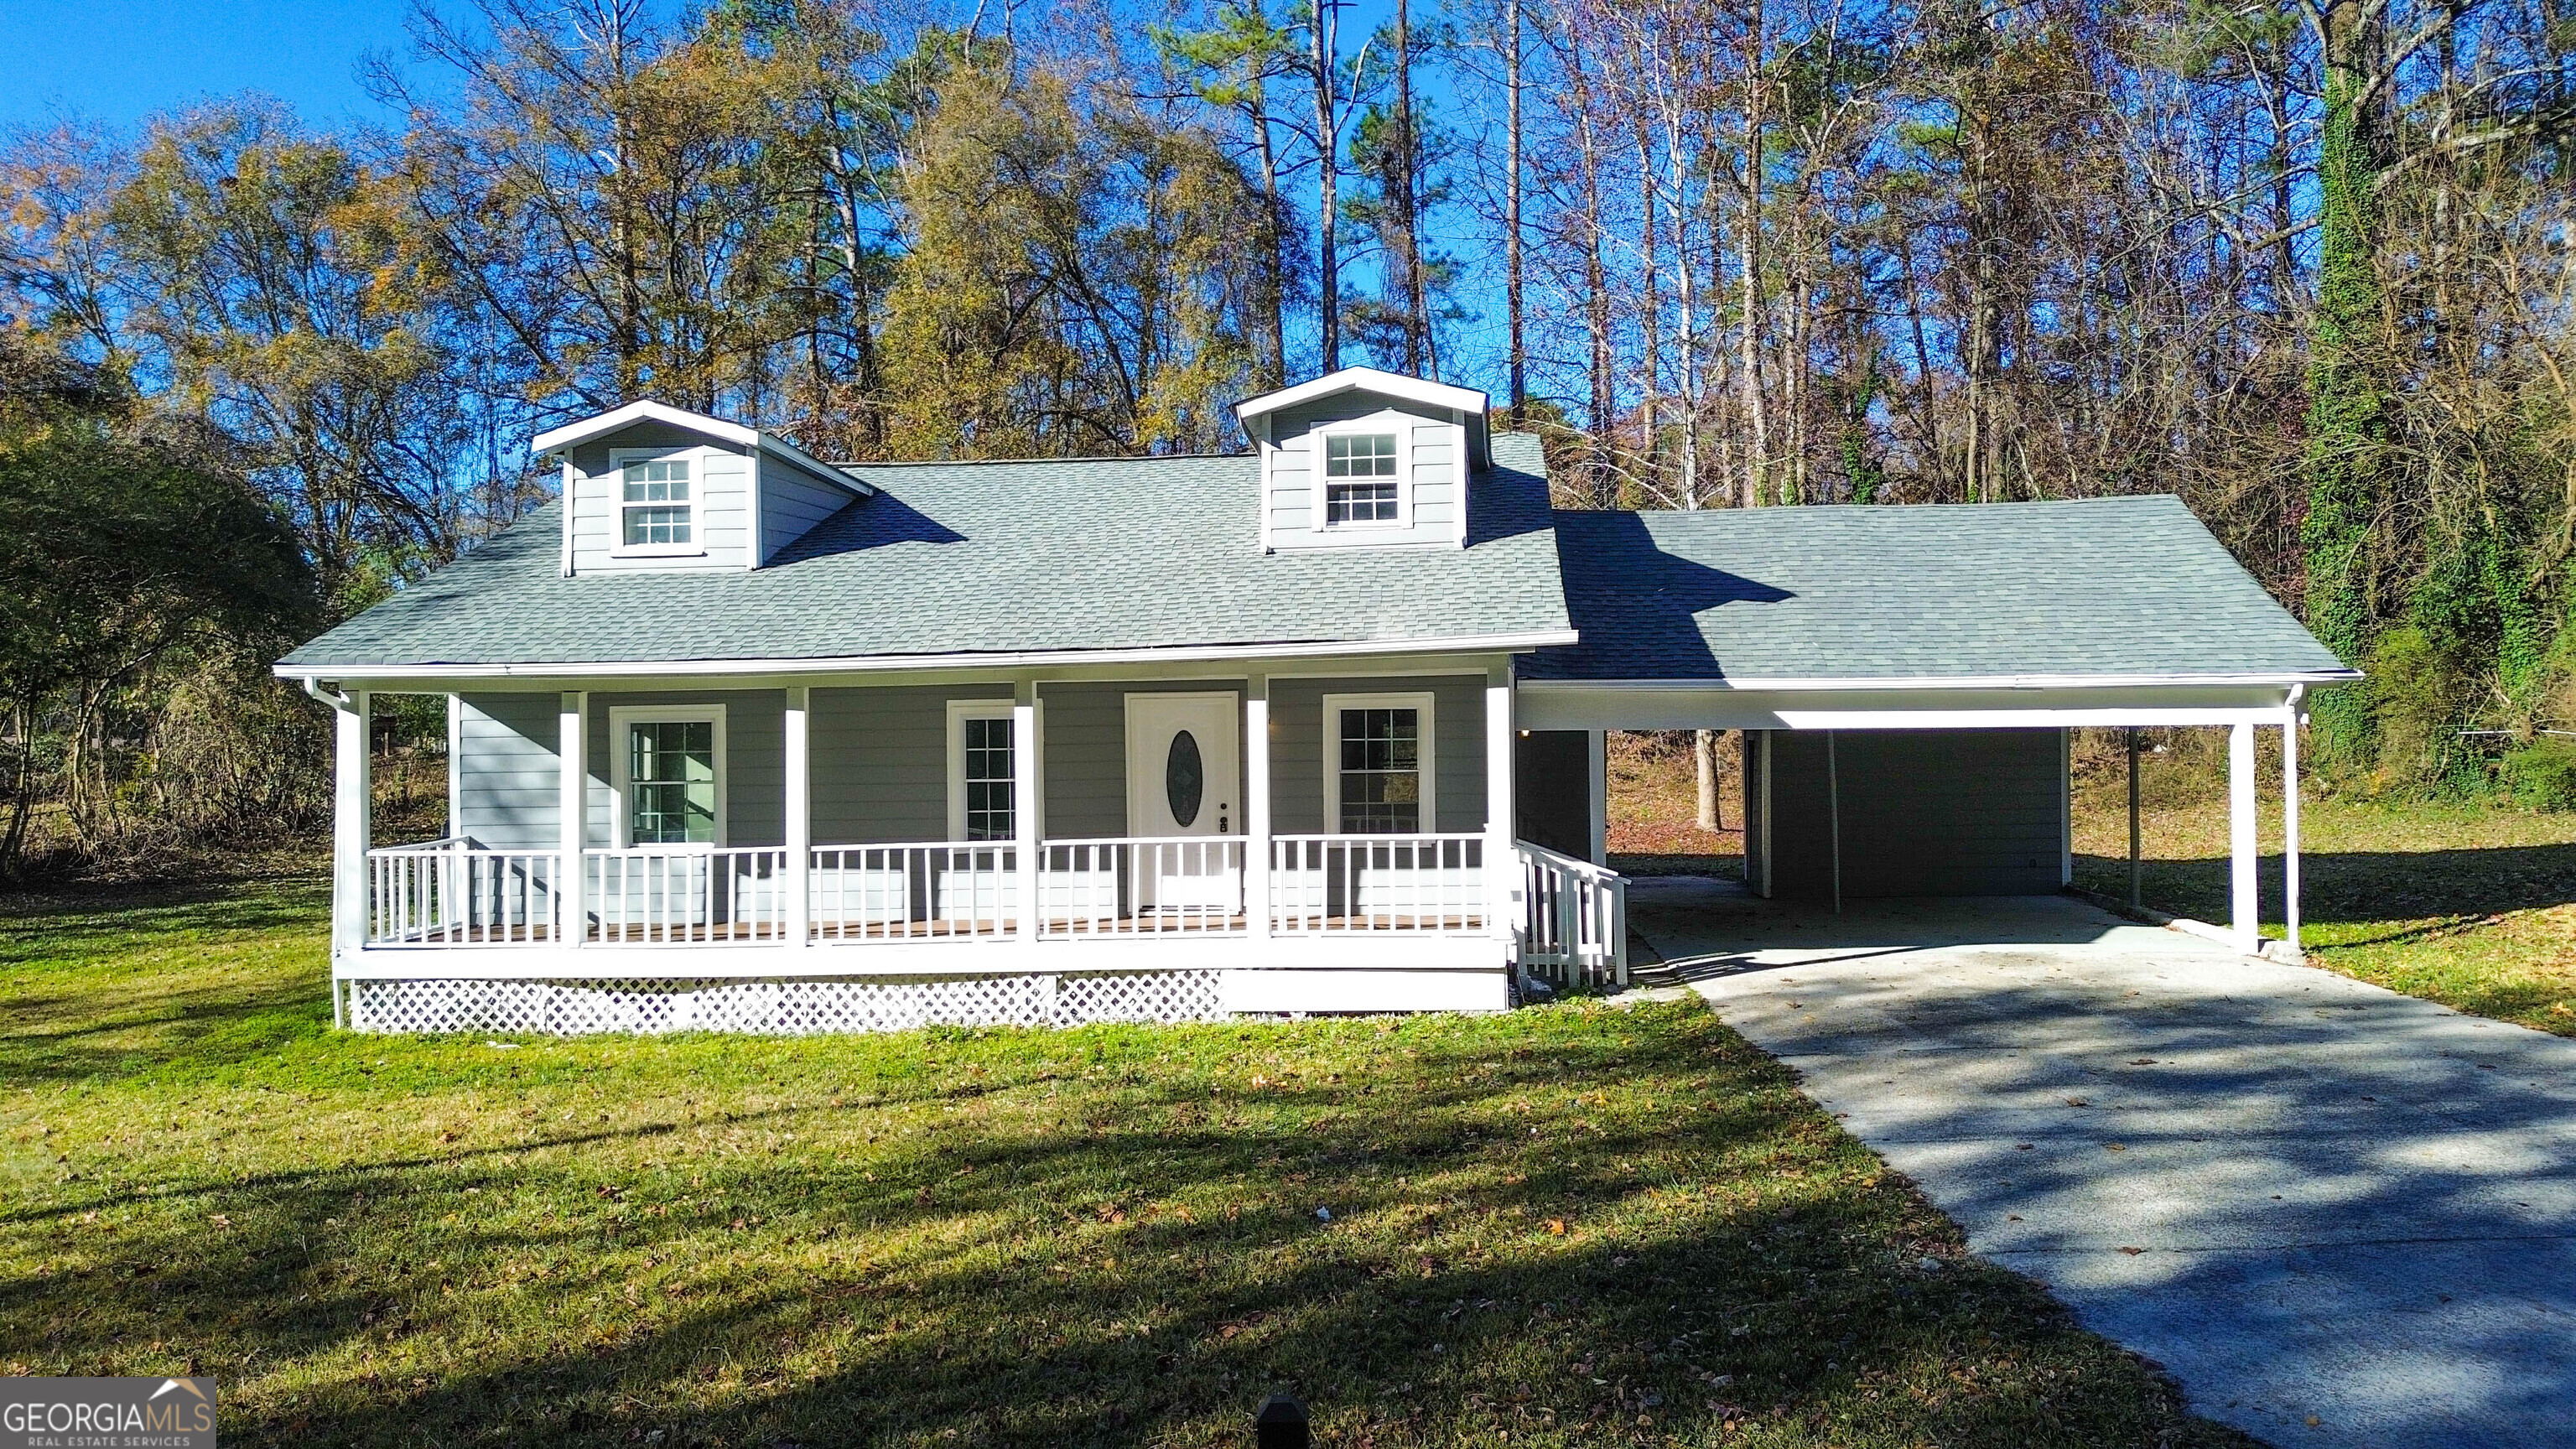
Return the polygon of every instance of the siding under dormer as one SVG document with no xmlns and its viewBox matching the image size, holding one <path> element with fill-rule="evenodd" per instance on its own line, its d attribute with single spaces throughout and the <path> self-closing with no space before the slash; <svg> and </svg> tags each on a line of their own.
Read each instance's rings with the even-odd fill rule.
<svg viewBox="0 0 2576 1449">
<path fill-rule="evenodd" d="M 742 570 L 750 566 L 751 492 L 757 477 L 754 462 L 741 448 L 683 428 L 656 422 L 641 422 L 568 449 L 572 572 L 576 574 Z M 625 449 L 687 450 L 702 461 L 692 481 L 698 496 L 697 529 L 703 552 L 690 555 L 620 556 L 615 550 L 618 535 L 619 475 L 615 455 Z"/>
<path fill-rule="evenodd" d="M 1465 428 L 1454 414 L 1357 389 L 1278 411 L 1266 417 L 1268 440 L 1261 445 L 1265 477 L 1265 545 L 1277 550 L 1405 545 L 1461 545 L 1463 541 Z M 1409 443 L 1410 527 L 1324 528 L 1322 429 L 1345 423 L 1380 424 Z"/>
</svg>

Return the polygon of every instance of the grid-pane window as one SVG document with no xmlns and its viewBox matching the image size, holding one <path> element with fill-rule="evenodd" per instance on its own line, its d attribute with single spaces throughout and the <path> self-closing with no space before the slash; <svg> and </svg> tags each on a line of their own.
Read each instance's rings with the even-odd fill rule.
<svg viewBox="0 0 2576 1449">
<path fill-rule="evenodd" d="M 966 839 L 970 841 L 1010 840 L 1015 837 L 1012 719 L 970 716 L 962 721 L 964 733 L 964 778 Z"/>
<path fill-rule="evenodd" d="M 713 843 L 716 837 L 716 791 L 715 724 L 709 720 L 637 722 L 629 726 L 630 839 L 635 843 Z"/>
<path fill-rule="evenodd" d="M 1340 711 L 1339 829 L 1345 833 L 1412 833 L 1422 830 L 1420 711 L 1414 708 L 1353 708 Z"/>
<path fill-rule="evenodd" d="M 629 547 L 687 546 L 693 542 L 693 517 L 689 459 L 673 458 L 631 462 L 622 466 L 621 477 L 622 541 Z"/>
<path fill-rule="evenodd" d="M 1327 523 L 1336 524 L 1397 521 L 1398 513 L 1396 438 L 1391 434 L 1329 435 L 1325 438 Z"/>
</svg>

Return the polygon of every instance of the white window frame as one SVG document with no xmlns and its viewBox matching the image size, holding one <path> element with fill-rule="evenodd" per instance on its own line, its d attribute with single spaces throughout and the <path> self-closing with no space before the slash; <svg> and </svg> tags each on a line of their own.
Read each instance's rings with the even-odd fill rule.
<svg viewBox="0 0 2576 1449">
<path fill-rule="evenodd" d="M 1323 757 L 1324 823 L 1326 833 L 1342 835 L 1340 806 L 1340 714 L 1348 709 L 1405 708 L 1419 710 L 1419 757 L 1421 824 L 1418 835 L 1438 834 L 1436 786 L 1436 697 L 1432 691 L 1324 694 L 1322 701 L 1320 753 Z"/>
<path fill-rule="evenodd" d="M 633 788 L 631 747 L 628 731 L 632 724 L 660 722 L 712 722 L 715 772 L 715 838 L 711 845 L 695 843 L 655 843 L 651 849 L 681 851 L 723 848 L 729 843 L 729 788 L 727 706 L 722 703 L 703 704 L 613 706 L 609 712 L 609 749 L 611 756 L 611 794 L 612 836 L 618 849 L 635 848 L 629 802 Z"/>
<path fill-rule="evenodd" d="M 1318 427 L 1311 433 L 1314 531 L 1331 534 L 1409 531 L 1413 526 L 1414 505 L 1412 421 L 1408 414 L 1380 413 L 1372 420 L 1352 420 Z M 1390 520 L 1332 523 L 1329 518 L 1329 495 L 1333 480 L 1327 474 L 1330 439 L 1338 437 L 1381 436 L 1392 435 L 1395 445 L 1396 518 Z"/>
<path fill-rule="evenodd" d="M 701 557 L 707 554 L 704 520 L 706 460 L 716 451 L 702 446 L 676 445 L 657 447 L 627 447 L 610 449 L 610 468 L 605 476 L 612 557 Z M 690 464 L 690 497 L 687 505 L 691 540 L 688 544 L 626 544 L 622 517 L 628 507 L 665 507 L 669 504 L 627 504 L 623 497 L 623 468 L 631 463 L 657 461 L 680 458 Z"/>
<path fill-rule="evenodd" d="M 950 699 L 946 705 L 946 754 L 948 842 L 966 843 L 965 722 L 969 719 L 1013 719 L 1016 705 L 1010 696 Z M 1025 754 L 1035 775 L 1039 834 L 1043 837 L 1045 799 L 1043 765 L 1044 712 L 1042 699 L 1035 707 L 1034 719 L 1037 736 Z M 1009 842 L 998 840 L 978 843 L 998 846 Z M 1020 743 L 1015 740 L 1015 771 Z"/>
</svg>

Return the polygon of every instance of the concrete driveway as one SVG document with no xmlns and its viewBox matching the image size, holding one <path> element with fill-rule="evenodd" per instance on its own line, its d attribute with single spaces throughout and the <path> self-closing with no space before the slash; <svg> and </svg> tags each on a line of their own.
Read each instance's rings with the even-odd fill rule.
<svg viewBox="0 0 2576 1449">
<path fill-rule="evenodd" d="M 1806 1090 L 1966 1229 L 1975 1252 L 2046 1282 L 2086 1325 L 2168 1367 L 2198 1411 L 2285 1446 L 2576 1445 L 2576 1042 L 2482 1020 L 2313 969 L 2250 960 L 2205 940 L 2126 923 L 2068 898 L 1852 903 L 1846 914 L 1760 902 L 1728 882 L 1641 879 L 1632 883 L 1633 925 L 1739 1031 L 1801 1072 Z"/>
</svg>

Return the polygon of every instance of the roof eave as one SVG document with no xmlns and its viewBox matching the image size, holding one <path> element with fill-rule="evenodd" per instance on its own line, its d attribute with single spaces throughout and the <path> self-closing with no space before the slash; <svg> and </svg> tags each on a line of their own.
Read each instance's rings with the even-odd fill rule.
<svg viewBox="0 0 2576 1449">
<path fill-rule="evenodd" d="M 454 680 L 483 679 L 614 678 L 733 675 L 764 677 L 995 668 L 1012 669 L 1105 664 L 1196 663 L 1314 657 L 1337 658 L 1376 655 L 1523 653 L 1577 642 L 1571 628 L 1490 635 L 1428 637 L 1395 640 L 1291 641 L 1099 649 L 965 652 L 754 659 L 701 659 L 524 663 L 313 663 L 288 658 L 272 665 L 272 673 L 282 679 Z"/>
</svg>

